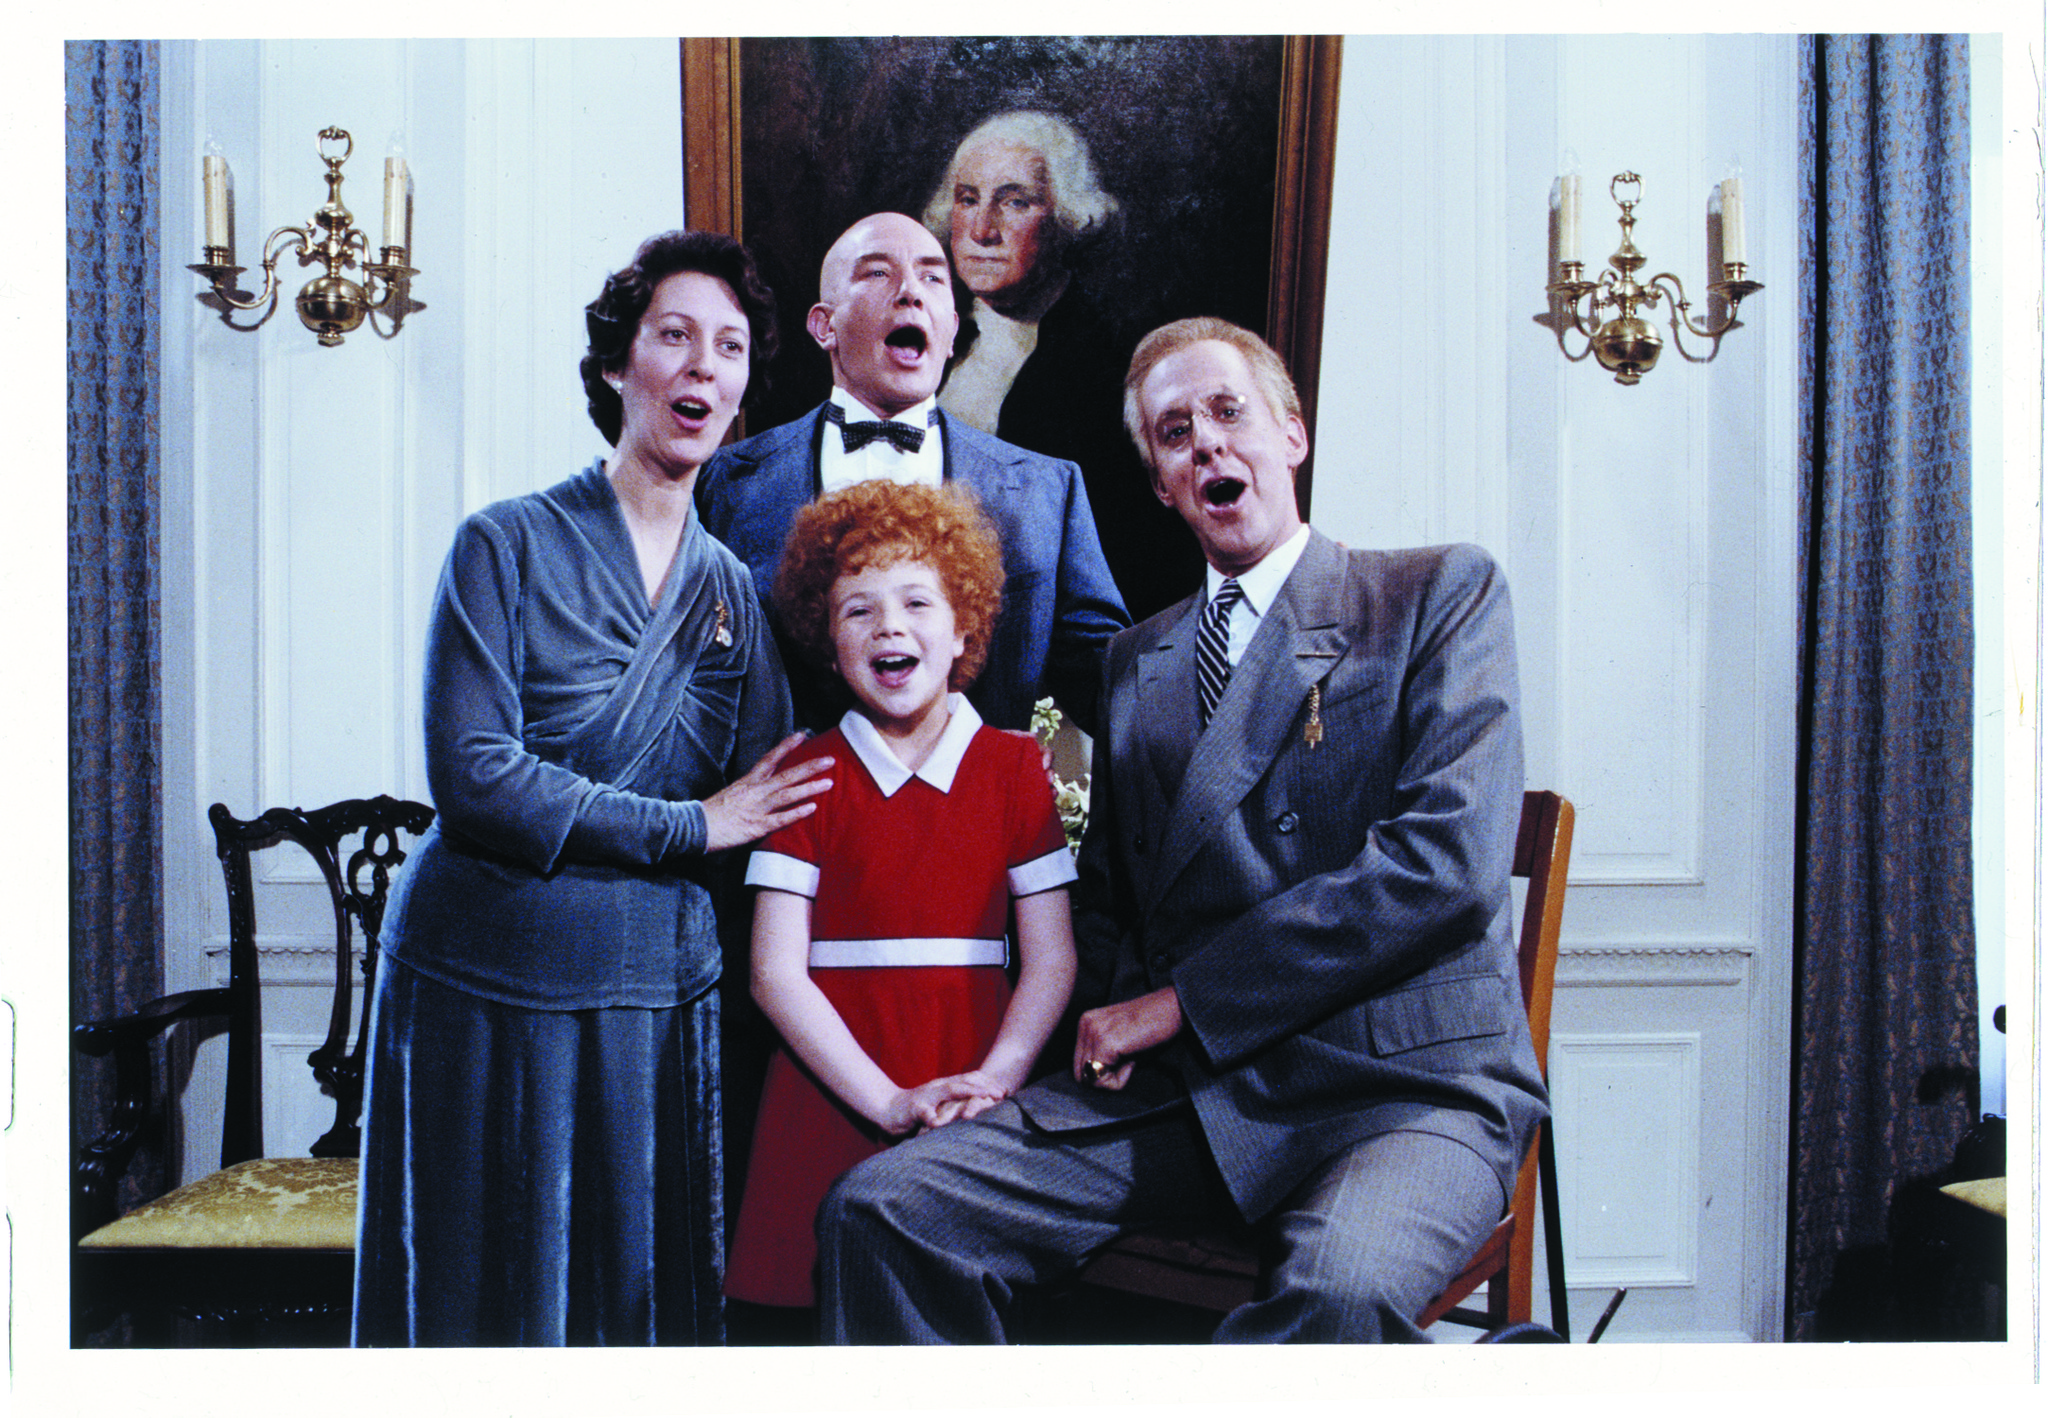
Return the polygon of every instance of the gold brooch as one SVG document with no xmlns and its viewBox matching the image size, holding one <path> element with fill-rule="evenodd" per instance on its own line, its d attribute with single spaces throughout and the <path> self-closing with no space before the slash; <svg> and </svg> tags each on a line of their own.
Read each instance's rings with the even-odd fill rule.
<svg viewBox="0 0 2048 1418">
<path fill-rule="evenodd" d="M 1319 683 L 1312 687 L 1309 703 L 1308 717 L 1304 730 L 1304 741 L 1312 751 L 1319 746 L 1324 736 L 1324 731 L 1321 716 L 1321 688 Z"/>
<path fill-rule="evenodd" d="M 729 626 L 729 613 L 726 603 L 721 599 L 716 603 L 715 612 L 716 621 L 712 636 L 713 643 L 723 647 L 730 647 L 734 642 Z"/>
</svg>

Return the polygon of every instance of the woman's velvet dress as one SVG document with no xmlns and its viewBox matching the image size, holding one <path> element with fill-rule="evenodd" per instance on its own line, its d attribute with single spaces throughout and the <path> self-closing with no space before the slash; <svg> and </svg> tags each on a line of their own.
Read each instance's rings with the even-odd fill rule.
<svg viewBox="0 0 2048 1418">
<path fill-rule="evenodd" d="M 438 815 L 395 884 L 373 991 L 357 1257 L 355 1341 L 364 1345 L 717 1343 L 721 1338 L 722 1197 L 717 988 L 722 956 L 713 907 L 730 867 L 706 856 L 703 799 L 745 770 L 789 731 L 787 687 L 746 568 L 692 518 L 653 607 L 617 500 L 599 464 L 547 491 L 489 506 L 460 526 L 439 586 L 428 643 L 425 716 L 427 772 Z"/>
</svg>

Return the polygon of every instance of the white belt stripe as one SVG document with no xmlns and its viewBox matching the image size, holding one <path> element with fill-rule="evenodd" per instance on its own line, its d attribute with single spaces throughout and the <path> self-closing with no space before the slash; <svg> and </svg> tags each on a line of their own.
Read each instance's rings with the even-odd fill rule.
<svg viewBox="0 0 2048 1418">
<path fill-rule="evenodd" d="M 813 940 L 808 956 L 811 968 L 843 968 L 889 966 L 1002 966 L 1007 958 L 1004 939 L 942 938 L 896 938 L 867 940 Z"/>
</svg>

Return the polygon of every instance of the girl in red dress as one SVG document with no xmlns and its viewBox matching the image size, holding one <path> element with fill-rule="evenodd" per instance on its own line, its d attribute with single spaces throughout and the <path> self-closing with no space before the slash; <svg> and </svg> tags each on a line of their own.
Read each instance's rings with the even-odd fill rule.
<svg viewBox="0 0 2048 1418">
<path fill-rule="evenodd" d="M 898 1138 L 974 1116 L 1021 1087 L 1066 1005 L 1076 969 L 1067 886 L 1076 877 L 1037 743 L 986 727 L 961 693 L 983 665 L 1004 579 L 998 538 L 968 492 L 871 480 L 826 496 L 799 512 L 776 575 L 776 605 L 796 642 L 845 681 L 857 702 L 836 727 L 793 753 L 783 766 L 828 754 L 838 765 L 813 814 L 763 840 L 746 873 L 757 894 L 752 941 L 751 992 L 784 1041 L 769 1064 L 726 1281 L 727 1297 L 755 1305 L 812 1306 L 815 1208 L 837 1176 Z M 1014 908 L 1017 985 L 1010 987 L 1006 934 Z"/>
</svg>

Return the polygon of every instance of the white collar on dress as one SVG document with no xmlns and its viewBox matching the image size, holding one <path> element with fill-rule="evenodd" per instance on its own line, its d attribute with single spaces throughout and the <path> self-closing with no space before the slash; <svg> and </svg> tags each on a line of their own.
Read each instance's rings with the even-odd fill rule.
<svg viewBox="0 0 2048 1418">
<path fill-rule="evenodd" d="M 926 761 L 915 771 L 905 768 L 871 722 L 856 709 L 849 709 L 839 722 L 842 733 L 885 797 L 891 797 L 914 776 L 943 792 L 948 792 L 971 740 L 983 721 L 975 708 L 960 692 L 948 694 L 949 721 Z"/>
</svg>

